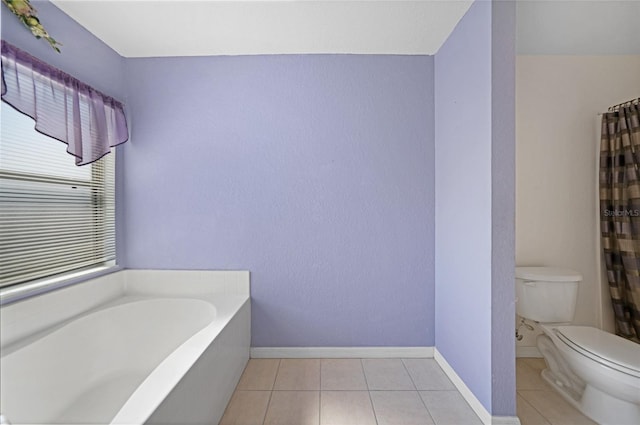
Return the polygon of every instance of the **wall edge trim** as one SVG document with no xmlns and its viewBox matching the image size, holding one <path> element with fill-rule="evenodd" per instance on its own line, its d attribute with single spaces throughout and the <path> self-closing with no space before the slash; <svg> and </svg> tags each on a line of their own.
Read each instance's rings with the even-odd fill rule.
<svg viewBox="0 0 640 425">
<path fill-rule="evenodd" d="M 462 396 L 472 409 L 479 417 L 483 424 L 488 425 L 521 425 L 518 416 L 492 416 L 477 398 L 446 360 L 443 355 L 439 352 L 437 348 L 434 348 L 434 358 Z"/>
</svg>

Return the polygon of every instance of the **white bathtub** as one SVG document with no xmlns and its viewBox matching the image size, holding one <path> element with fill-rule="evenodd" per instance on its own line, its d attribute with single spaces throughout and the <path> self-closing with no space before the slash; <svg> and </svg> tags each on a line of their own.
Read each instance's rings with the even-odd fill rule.
<svg viewBox="0 0 640 425">
<path fill-rule="evenodd" d="M 228 275 L 235 272 L 217 272 L 124 271 L 56 292 L 2 307 L 2 349 L 0 361 L 0 411 L 12 424 L 217 424 L 245 365 L 249 355 L 250 317 L 248 274 Z M 89 307 L 74 315 L 64 314 L 66 303 L 70 310 L 79 309 L 78 303 Z"/>
</svg>

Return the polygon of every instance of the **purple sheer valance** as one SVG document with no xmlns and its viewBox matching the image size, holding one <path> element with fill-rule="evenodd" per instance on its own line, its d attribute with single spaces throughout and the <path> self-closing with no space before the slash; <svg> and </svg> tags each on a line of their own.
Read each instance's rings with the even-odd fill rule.
<svg viewBox="0 0 640 425">
<path fill-rule="evenodd" d="M 35 119 L 35 130 L 68 144 L 67 152 L 76 157 L 76 165 L 84 165 L 95 161 L 110 152 L 111 148 L 128 140 L 128 130 L 122 103 L 94 89 L 60 70 L 55 68 L 2 40 L 1 52 L 2 72 L 2 99 L 16 109 Z"/>
</svg>

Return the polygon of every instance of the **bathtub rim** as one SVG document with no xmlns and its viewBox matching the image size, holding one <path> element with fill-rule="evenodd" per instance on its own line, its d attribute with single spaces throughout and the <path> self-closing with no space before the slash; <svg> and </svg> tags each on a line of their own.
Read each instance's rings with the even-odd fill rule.
<svg viewBox="0 0 640 425">
<path fill-rule="evenodd" d="M 0 352 L 17 341 L 56 326 L 61 323 L 79 316 L 102 305 L 127 295 L 169 296 L 202 298 L 220 294 L 250 296 L 250 270 L 202 270 L 126 268 L 74 283 L 43 294 L 31 296 L 12 303 L 0 306 Z M 174 285 L 176 279 L 180 280 L 180 285 Z"/>
<path fill-rule="evenodd" d="M 135 298 L 191 298 L 208 300 L 235 299 L 234 306 L 228 305 L 225 321 L 215 320 L 220 330 L 226 329 L 240 312 L 251 309 L 250 288 L 251 271 L 234 269 L 216 270 L 150 269 L 124 269 L 52 291 L 43 296 L 34 296 L 3 306 L 0 310 L 3 314 L 2 329 L 10 332 L 3 332 L 0 349 L 8 348 L 17 342 L 31 337 L 35 340 L 72 321 L 117 302 L 126 297 L 131 300 Z M 182 381 L 178 377 L 173 384 L 166 387 L 169 394 Z M 203 348 L 201 355 L 216 341 L 217 335 L 212 335 L 211 342 Z M 156 411 L 147 406 L 142 416 L 153 415 Z M 246 330 L 250 336 L 250 327 Z M 158 397 L 161 406 L 163 400 Z M 177 278 L 180 285 L 175 285 Z M 196 355 L 194 359 L 201 358 Z M 247 347 L 247 359 L 249 354 Z"/>
</svg>

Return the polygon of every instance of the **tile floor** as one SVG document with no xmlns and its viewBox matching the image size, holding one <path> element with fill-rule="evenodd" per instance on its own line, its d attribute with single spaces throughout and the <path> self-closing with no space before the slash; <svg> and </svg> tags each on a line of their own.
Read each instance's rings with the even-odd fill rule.
<svg viewBox="0 0 640 425">
<path fill-rule="evenodd" d="M 451 382 L 433 359 L 251 359 L 248 364 L 219 425 L 415 425 L 474 425 L 482 423 L 457 391 Z M 516 360 L 517 390 L 517 412 L 522 425 L 573 425 L 594 424 L 555 393 L 539 375 L 544 366 L 544 359 L 522 358 Z"/>
<path fill-rule="evenodd" d="M 481 422 L 433 359 L 250 359 L 222 420 L 219 425 L 428 425 L 481 425 Z"/>
<path fill-rule="evenodd" d="M 595 425 L 597 424 L 586 417 L 567 402 L 541 378 L 540 373 L 546 366 L 544 360 L 540 358 L 517 358 L 516 366 L 517 413 L 522 425 Z"/>
</svg>

